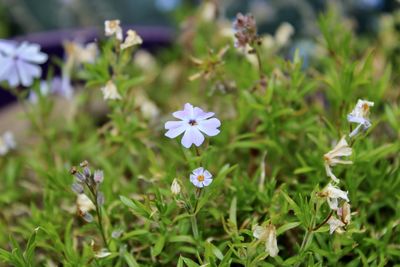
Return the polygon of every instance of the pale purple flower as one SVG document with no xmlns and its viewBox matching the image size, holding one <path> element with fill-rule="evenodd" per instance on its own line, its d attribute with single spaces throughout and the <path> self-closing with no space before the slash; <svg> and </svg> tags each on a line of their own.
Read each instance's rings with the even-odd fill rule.
<svg viewBox="0 0 400 267">
<path fill-rule="evenodd" d="M 365 132 L 370 126 L 371 128 L 371 123 L 368 117 L 370 109 L 370 107 L 374 107 L 374 102 L 369 101 L 365 100 L 359 99 L 355 107 L 349 115 L 348 113 L 347 120 L 352 123 L 357 123 L 358 125 L 349 135 L 349 137 L 353 137 L 358 134 L 362 128 Z"/>
<path fill-rule="evenodd" d="M 0 40 L 0 82 L 7 80 L 10 87 L 16 87 L 20 85 L 27 86 L 32 85 L 34 78 L 40 77 L 42 72 L 41 68 L 37 65 L 46 62 L 48 58 L 47 54 L 40 51 L 40 46 L 37 44 L 31 44 L 27 42 L 23 42 L 20 44 L 10 41 Z"/>
<path fill-rule="evenodd" d="M 188 103 L 186 103 L 183 110 L 177 111 L 172 114 L 175 118 L 182 120 L 180 121 L 167 121 L 164 128 L 168 130 L 165 135 L 170 138 L 174 138 L 184 133 L 183 137 L 181 141 L 182 145 L 187 148 L 191 147 L 192 143 L 199 147 L 204 141 L 203 133 L 209 136 L 216 136 L 221 131 L 217 128 L 220 127 L 221 123 L 217 118 L 211 118 L 215 114 L 212 112 L 204 112 L 201 108 L 195 107 Z"/>
<path fill-rule="evenodd" d="M 68 77 L 63 76 L 62 78 L 58 77 L 53 78 L 50 82 L 48 81 L 41 81 L 40 84 L 39 91 L 41 96 L 56 95 L 61 96 L 67 99 L 71 99 L 71 98 L 73 94 L 73 89 L 71 85 L 70 81 Z M 35 104 L 37 103 L 39 98 L 37 92 L 33 90 L 31 90 L 28 97 L 29 102 Z"/>
<path fill-rule="evenodd" d="M 201 167 L 192 171 L 192 173 L 190 176 L 190 180 L 192 184 L 199 188 L 202 188 L 211 184 L 212 180 L 212 176 L 210 172 L 202 167 Z"/>
</svg>

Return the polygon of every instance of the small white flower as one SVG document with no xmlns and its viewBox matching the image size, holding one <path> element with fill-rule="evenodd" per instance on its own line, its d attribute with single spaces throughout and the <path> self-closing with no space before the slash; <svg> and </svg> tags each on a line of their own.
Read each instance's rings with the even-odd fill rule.
<svg viewBox="0 0 400 267">
<path fill-rule="evenodd" d="M 190 180 L 192 184 L 199 188 L 202 188 L 211 184 L 212 180 L 212 176 L 210 172 L 202 167 L 195 169 L 190 176 Z"/>
<path fill-rule="evenodd" d="M 328 204 L 332 210 L 337 210 L 338 208 L 338 199 L 342 199 L 346 201 L 347 202 L 349 202 L 348 193 L 347 191 L 343 191 L 338 188 L 330 183 L 321 191 L 320 196 L 328 198 L 327 199 Z"/>
<path fill-rule="evenodd" d="M 104 100 L 119 100 L 122 98 L 120 94 L 119 94 L 116 86 L 113 82 L 112 80 L 111 80 L 107 82 L 106 86 L 105 86 L 100 90 L 103 92 Z"/>
<path fill-rule="evenodd" d="M 67 41 L 62 45 L 64 45 L 64 49 L 66 54 L 67 60 L 67 61 L 71 61 L 73 62 L 69 64 L 75 65 L 79 65 L 83 63 L 94 63 L 97 57 L 98 53 L 98 49 L 97 44 L 93 42 L 88 44 L 84 45 L 80 43 L 71 41 Z"/>
<path fill-rule="evenodd" d="M 174 179 L 171 185 L 171 191 L 173 195 L 178 195 L 181 191 L 181 187 L 177 179 Z"/>
<path fill-rule="evenodd" d="M 127 33 L 127 35 L 124 42 L 120 45 L 121 50 L 123 50 L 129 47 L 137 45 L 144 43 L 143 42 L 142 38 L 135 32 L 137 31 L 132 30 L 128 30 Z"/>
<path fill-rule="evenodd" d="M 260 226 L 256 225 L 253 231 L 253 236 L 258 239 L 264 242 L 265 242 L 265 251 L 272 257 L 274 257 L 278 255 L 279 250 L 277 244 L 276 229 L 274 225 L 270 224 L 266 225 L 268 226 Z"/>
<path fill-rule="evenodd" d="M 6 132 L 2 134 L 4 135 L 0 136 L 0 156 L 4 156 L 5 155 L 11 150 L 16 148 L 16 144 L 13 133 L 9 131 Z"/>
<path fill-rule="evenodd" d="M 343 233 L 343 231 L 342 227 L 346 225 L 340 220 L 332 216 L 331 216 L 328 221 L 327 223 L 329 224 L 330 228 L 330 234 L 333 234 L 335 232 L 339 233 Z"/>
<path fill-rule="evenodd" d="M 105 23 L 105 34 L 106 36 L 110 36 L 115 35 L 117 39 L 121 41 L 123 40 L 122 29 L 120 26 L 120 20 L 106 20 Z"/>
<path fill-rule="evenodd" d="M 204 112 L 201 108 L 195 107 L 188 103 L 186 103 L 183 110 L 177 111 L 172 114 L 175 118 L 182 120 L 180 121 L 169 121 L 165 123 L 165 129 L 169 130 L 164 134 L 170 138 L 174 138 L 184 133 L 181 143 L 184 147 L 188 148 L 195 144 L 195 146 L 199 146 L 203 143 L 205 139 L 203 133 L 209 136 L 217 136 L 220 132 L 219 128 L 222 123 L 216 118 L 212 118 L 215 114 L 212 112 Z"/>
<path fill-rule="evenodd" d="M 81 215 L 83 215 L 89 212 L 90 211 L 95 209 L 95 205 L 94 204 L 86 194 L 79 194 L 77 197 L 77 201 L 76 201 L 78 213 Z"/>
<path fill-rule="evenodd" d="M 341 139 L 333 149 L 324 155 L 325 167 L 327 175 L 331 177 L 335 182 L 339 182 L 339 180 L 333 173 L 330 167 L 339 164 L 352 164 L 352 161 L 346 160 L 342 160 L 341 157 L 346 156 L 350 156 L 352 153 L 352 148 L 348 146 L 348 144 L 346 140 L 344 135 Z"/>
<path fill-rule="evenodd" d="M 346 224 L 346 225 L 350 223 L 351 219 L 351 215 L 350 204 L 349 204 L 346 202 L 344 202 L 342 206 L 343 207 L 338 208 L 337 211 L 337 215 L 340 216 L 342 222 Z"/>
<path fill-rule="evenodd" d="M 361 128 L 365 131 L 366 130 L 371 126 L 371 122 L 370 122 L 368 117 L 370 109 L 370 107 L 374 106 L 374 102 L 359 99 L 355 107 L 350 114 L 348 114 L 347 118 L 349 122 L 353 123 L 357 123 L 358 125 L 348 136 L 352 137 L 358 134 L 358 133 Z"/>
<path fill-rule="evenodd" d="M 294 28 L 291 24 L 287 22 L 283 22 L 278 28 L 275 33 L 275 40 L 276 44 L 280 47 L 282 47 L 288 44 L 289 41 L 291 36 L 294 34 Z"/>
</svg>

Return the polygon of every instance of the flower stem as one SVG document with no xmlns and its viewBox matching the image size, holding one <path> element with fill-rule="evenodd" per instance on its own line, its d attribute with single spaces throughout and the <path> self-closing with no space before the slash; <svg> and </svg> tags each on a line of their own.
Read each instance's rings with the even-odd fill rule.
<svg viewBox="0 0 400 267">
<path fill-rule="evenodd" d="M 100 208 L 97 199 L 97 194 L 95 194 L 96 211 L 98 219 L 98 224 L 99 228 L 103 241 L 104 245 L 107 247 L 108 251 L 109 249 L 108 243 L 106 238 L 104 229 L 102 221 L 102 219 L 101 206 Z"/>
<path fill-rule="evenodd" d="M 191 217 L 191 224 L 193 233 L 195 240 L 198 240 L 199 236 L 198 227 L 197 222 L 196 215 L 194 212 Z"/>
</svg>

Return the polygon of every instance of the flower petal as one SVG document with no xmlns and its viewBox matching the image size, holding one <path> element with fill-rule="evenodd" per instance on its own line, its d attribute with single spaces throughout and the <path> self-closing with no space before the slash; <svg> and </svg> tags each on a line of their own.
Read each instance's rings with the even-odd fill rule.
<svg viewBox="0 0 400 267">
<path fill-rule="evenodd" d="M 204 120 L 213 116 L 214 116 L 215 113 L 211 112 L 204 112 L 201 108 L 195 107 L 194 106 L 193 113 L 193 119 L 196 119 L 196 121 Z"/>
<path fill-rule="evenodd" d="M 200 167 L 192 171 L 194 175 L 198 176 L 199 175 L 203 175 L 204 171 L 204 168 L 202 167 Z"/>
<path fill-rule="evenodd" d="M 193 144 L 197 145 L 195 146 L 200 146 L 204 141 L 204 137 L 197 128 L 193 127 L 188 127 L 181 141 L 182 145 L 187 148 L 188 148 Z"/>
<path fill-rule="evenodd" d="M 219 131 L 221 130 L 217 129 L 221 124 L 221 123 L 218 119 L 214 118 L 206 120 L 200 121 L 199 120 L 197 127 L 198 129 L 209 136 L 215 136 L 221 132 Z"/>
<path fill-rule="evenodd" d="M 210 185 L 213 180 L 211 179 L 207 179 L 207 178 L 202 182 L 204 186 L 206 186 Z"/>
<path fill-rule="evenodd" d="M 17 60 L 16 64 L 18 68 L 18 72 L 20 76 L 22 85 L 26 86 L 30 86 L 33 82 L 33 78 L 35 78 L 40 77 L 41 73 L 41 69 L 40 67 L 26 62 L 22 60 Z"/>
<path fill-rule="evenodd" d="M 211 173 L 207 170 L 205 170 L 203 174 L 206 179 L 211 179 L 212 177 Z"/>
</svg>

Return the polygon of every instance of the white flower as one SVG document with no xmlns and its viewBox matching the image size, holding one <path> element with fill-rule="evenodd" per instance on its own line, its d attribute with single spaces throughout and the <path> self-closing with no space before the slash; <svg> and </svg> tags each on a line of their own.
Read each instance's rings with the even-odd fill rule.
<svg viewBox="0 0 400 267">
<path fill-rule="evenodd" d="M 37 65 L 46 62 L 48 57 L 46 53 L 40 52 L 40 46 L 37 44 L 31 44 L 27 42 L 23 42 L 18 45 L 14 42 L 0 40 L 0 82 L 7 80 L 10 87 L 16 87 L 21 84 L 24 86 L 32 86 L 34 78 L 40 77 L 42 73 L 41 67 Z"/>
<path fill-rule="evenodd" d="M 16 148 L 16 144 L 13 133 L 9 131 L 6 132 L 2 134 L 4 135 L 0 136 L 0 156 L 4 156 L 5 155 L 11 150 Z"/>
<path fill-rule="evenodd" d="M 173 195 L 178 195 L 181 191 L 181 187 L 177 179 L 174 179 L 171 186 L 171 191 Z"/>
<path fill-rule="evenodd" d="M 368 129 L 371 125 L 371 123 L 368 118 L 370 107 L 374 106 L 374 102 L 359 99 L 355 107 L 352 111 L 347 117 L 348 121 L 353 123 L 357 123 L 359 125 L 349 134 L 350 138 L 358 134 L 359 130 L 362 128 L 364 131 Z"/>
<path fill-rule="evenodd" d="M 110 36 L 115 35 L 117 39 L 121 41 L 123 40 L 122 29 L 120 26 L 120 20 L 106 20 L 105 23 L 105 34 L 106 36 Z"/>
<path fill-rule="evenodd" d="M 328 221 L 327 223 L 329 224 L 330 228 L 330 234 L 333 234 L 335 232 L 339 233 L 343 233 L 343 231 L 342 227 L 346 225 L 340 220 L 332 216 L 331 216 Z"/>
<path fill-rule="evenodd" d="M 187 148 L 191 147 L 192 143 L 199 147 L 203 143 L 205 138 L 202 133 L 204 133 L 209 136 L 216 136 L 220 131 L 217 127 L 220 127 L 221 123 L 217 118 L 211 118 L 215 114 L 212 112 L 204 112 L 201 108 L 195 107 L 188 103 L 186 103 L 183 110 L 177 111 L 172 114 L 175 118 L 182 120 L 180 121 L 167 121 L 164 128 L 168 130 L 165 135 L 170 138 L 174 138 L 184 133 L 184 135 L 181 141 L 182 145 Z"/>
<path fill-rule="evenodd" d="M 276 229 L 274 225 L 270 224 L 266 225 L 268 226 L 260 226 L 256 225 L 253 231 L 253 236 L 258 239 L 264 242 L 265 242 L 265 251 L 272 257 L 274 257 L 278 255 L 279 250 L 277 244 Z"/>
<path fill-rule="evenodd" d="M 192 184 L 199 188 L 202 188 L 211 184 L 212 180 L 212 176 L 210 172 L 202 167 L 201 167 L 192 171 L 192 173 L 190 176 L 190 180 Z"/>
<path fill-rule="evenodd" d="M 66 53 L 67 59 L 67 61 L 73 61 L 69 64 L 78 65 L 84 63 L 94 63 L 95 60 L 98 54 L 98 48 L 96 43 L 92 42 L 85 45 L 82 44 L 77 42 L 66 41 L 65 43 L 64 41 L 64 49 Z"/>
<path fill-rule="evenodd" d="M 347 202 L 349 202 L 348 193 L 347 191 L 343 191 L 338 188 L 330 183 L 321 191 L 320 196 L 328 198 L 327 199 L 328 204 L 332 210 L 337 210 L 338 208 L 338 199 L 342 199 L 346 201 Z"/>
<path fill-rule="evenodd" d="M 79 214 L 83 215 L 89 212 L 90 211 L 95 209 L 95 205 L 94 204 L 86 194 L 79 194 L 77 197 L 77 202 L 76 200 L 77 208 Z"/>
<path fill-rule="evenodd" d="M 127 35 L 124 42 L 120 45 L 121 50 L 123 50 L 129 47 L 136 45 L 142 44 L 143 42 L 142 38 L 135 32 L 137 31 L 132 30 L 128 30 L 127 33 Z"/>
<path fill-rule="evenodd" d="M 107 82 L 106 86 L 105 86 L 100 90 L 103 92 L 104 100 L 119 100 L 122 98 L 120 94 L 119 94 L 116 86 L 113 82 L 112 80 L 111 80 Z"/>
<path fill-rule="evenodd" d="M 341 157 L 346 156 L 350 156 L 352 153 L 352 149 L 348 145 L 347 140 L 346 142 L 345 137 L 344 135 L 341 139 L 333 149 L 324 155 L 325 167 L 327 175 L 331 177 L 335 182 L 339 182 L 339 180 L 333 173 L 330 167 L 339 164 L 352 164 L 352 161 L 346 160 L 342 160 Z"/>
<path fill-rule="evenodd" d="M 292 25 L 291 24 L 287 22 L 283 22 L 278 28 L 275 33 L 275 41 L 278 46 L 281 47 L 285 46 L 289 42 L 290 38 L 294 33 L 294 29 Z"/>
<path fill-rule="evenodd" d="M 346 224 L 346 225 L 350 223 L 351 219 L 351 215 L 350 204 L 349 204 L 346 202 L 344 202 L 342 206 L 343 207 L 338 208 L 337 211 L 337 215 L 340 216 L 342 222 Z"/>
</svg>

